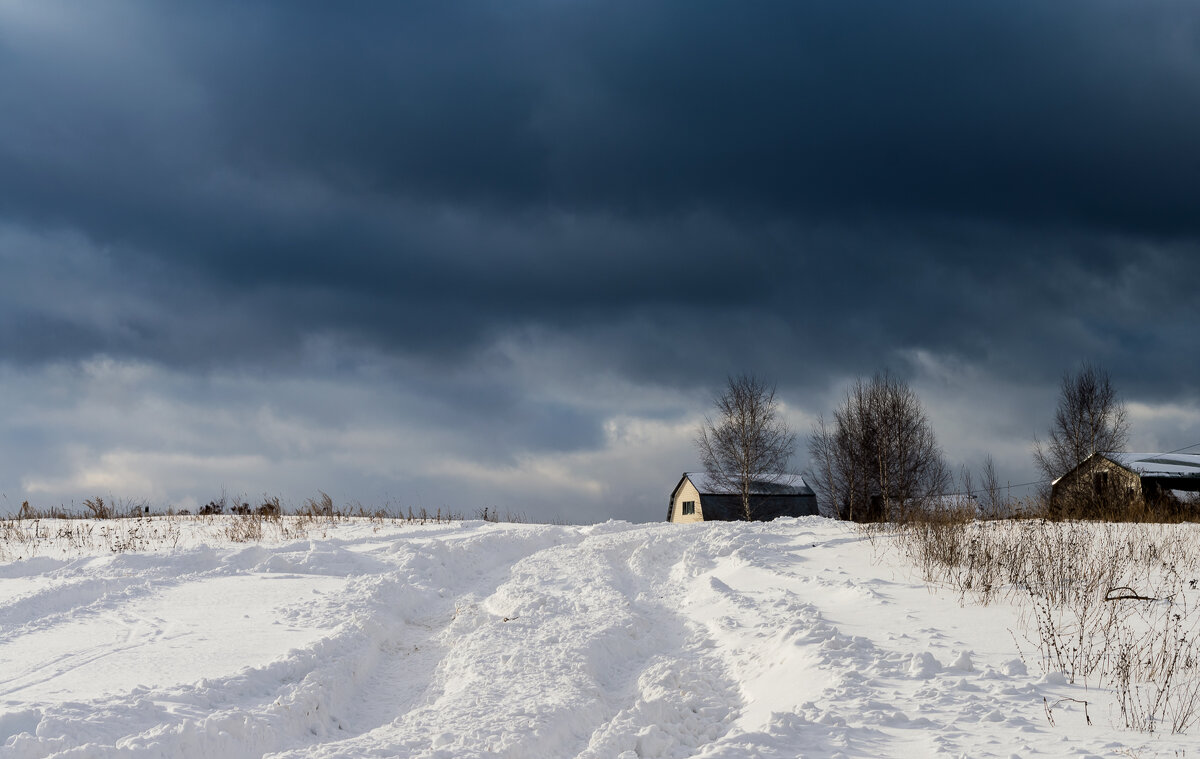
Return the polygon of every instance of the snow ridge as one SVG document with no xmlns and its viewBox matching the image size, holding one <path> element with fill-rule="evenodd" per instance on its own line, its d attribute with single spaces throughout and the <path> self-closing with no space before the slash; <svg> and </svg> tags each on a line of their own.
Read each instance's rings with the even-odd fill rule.
<svg viewBox="0 0 1200 759">
<path fill-rule="evenodd" d="M 1110 755 L 1119 748 L 1146 749 L 1141 736 L 1088 725 L 1065 705 L 1048 725 L 1042 699 L 1077 693 L 1059 680 L 1028 674 L 1008 630 L 1016 625 L 1009 607 L 966 608 L 932 594 L 845 525 L 812 517 L 756 524 L 541 526 L 485 524 L 387 527 L 348 523 L 321 539 L 270 545 L 191 546 L 160 554 L 83 555 L 0 564 L 0 757 L 16 759 L 59 757 L 497 757 L 658 758 L 691 757 Z M 1157 750 L 1183 747 L 1156 737 Z"/>
</svg>

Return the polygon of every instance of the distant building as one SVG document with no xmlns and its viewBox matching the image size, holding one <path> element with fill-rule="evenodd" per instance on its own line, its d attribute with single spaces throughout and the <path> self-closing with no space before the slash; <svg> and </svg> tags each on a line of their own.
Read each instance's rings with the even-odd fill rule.
<svg viewBox="0 0 1200 759">
<path fill-rule="evenodd" d="M 709 477 L 702 473 L 685 473 L 671 493 L 667 521 L 674 522 L 719 521 L 739 521 L 743 519 L 743 508 L 740 494 L 721 491 L 711 486 Z M 755 521 L 766 521 L 784 516 L 788 517 L 814 515 L 818 513 L 816 495 L 800 475 L 785 475 L 777 477 L 773 475 L 771 481 L 754 482 L 751 489 L 751 509 Z"/>
<path fill-rule="evenodd" d="M 1180 503 L 1200 492 L 1200 454 L 1180 453 L 1142 453 L 1102 452 L 1094 454 L 1052 484 L 1051 499 L 1051 512 L 1061 516 L 1100 516 L 1103 509 L 1115 505 L 1126 508 L 1143 509 L 1149 504 L 1172 502 Z"/>
</svg>

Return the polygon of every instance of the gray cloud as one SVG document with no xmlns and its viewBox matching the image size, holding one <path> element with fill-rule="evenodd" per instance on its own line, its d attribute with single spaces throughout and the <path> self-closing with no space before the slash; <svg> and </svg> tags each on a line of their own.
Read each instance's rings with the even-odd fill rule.
<svg viewBox="0 0 1200 759">
<path fill-rule="evenodd" d="M 928 389 L 963 460 L 975 455 L 972 424 L 998 424 L 1007 467 L 1019 478 L 1021 447 L 1048 411 L 1059 374 L 1084 358 L 1104 362 L 1130 398 L 1146 405 L 1147 437 L 1190 434 L 1151 409 L 1196 405 L 1198 232 L 1194 207 L 1200 184 L 1200 10 L 1179 1 L 1134 8 L 1122 3 L 761 3 L 750 9 L 722 4 L 520 2 L 481 6 L 368 4 L 350 12 L 315 3 L 220 3 L 178 8 L 129 0 L 110 12 L 42 2 L 0 8 L 0 358 L 8 387 L 34 380 L 104 405 L 90 393 L 93 361 L 153 369 L 147 392 L 194 424 L 219 410 L 293 417 L 304 431 L 340 430 L 332 439 L 385 439 L 436 471 L 439 461 L 491 467 L 458 492 L 529 499 L 564 466 L 621 471 L 613 420 L 652 425 L 663 455 L 636 454 L 668 469 L 690 466 L 682 428 L 726 375 L 750 369 L 775 379 L 801 419 L 828 409 L 844 379 L 887 365 Z M 61 483 L 59 494 L 79 492 L 77 474 L 107 454 L 159 450 L 214 457 L 204 435 L 189 439 L 63 422 L 37 434 L 12 404 L 0 446 L 17 447 L 17 433 L 42 441 L 0 477 Z M 242 421 L 210 433 L 244 456 L 277 455 L 279 478 L 319 470 L 385 490 L 421 479 L 406 467 L 320 465 Z M 644 482 L 589 499 L 646 498 Z M 278 393 L 288 380 L 312 381 L 311 395 Z M 442 475 L 426 475 L 420 490 L 437 494 Z M 178 498 L 184 489 L 154 484 L 160 497 Z M 173 463 L 162 481 L 184 481 Z"/>
</svg>

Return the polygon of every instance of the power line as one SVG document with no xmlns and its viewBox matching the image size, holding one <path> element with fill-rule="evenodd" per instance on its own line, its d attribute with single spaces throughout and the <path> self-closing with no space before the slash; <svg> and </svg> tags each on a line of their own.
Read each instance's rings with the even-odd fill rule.
<svg viewBox="0 0 1200 759">
<path fill-rule="evenodd" d="M 1012 484 L 998 485 L 997 490 L 1003 490 L 1023 487 L 1053 482 L 1053 480 L 1048 479 L 1033 481 L 1016 484 Z M 987 488 L 976 488 L 971 491 L 954 492 L 937 494 L 937 497 L 962 496 L 976 495 Z"/>
<path fill-rule="evenodd" d="M 1166 455 L 1170 454 L 1184 451 L 1193 448 L 1200 447 L 1200 442 L 1194 444 L 1177 449 L 1170 451 L 1166 452 L 1161 455 Z"/>
</svg>

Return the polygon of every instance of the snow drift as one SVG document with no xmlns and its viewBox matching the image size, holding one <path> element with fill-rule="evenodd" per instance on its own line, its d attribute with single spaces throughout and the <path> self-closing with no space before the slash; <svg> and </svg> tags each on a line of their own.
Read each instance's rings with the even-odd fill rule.
<svg viewBox="0 0 1200 759">
<path fill-rule="evenodd" d="M 1118 730 L 1100 695 L 1045 675 L 1022 659 L 1018 619 L 1010 606 L 971 607 L 932 592 L 909 570 L 844 524 L 812 517 L 767 523 L 605 524 L 581 527 L 461 523 L 421 526 L 344 523 L 313 537 L 270 545 L 223 543 L 193 529 L 137 552 L 113 554 L 73 546 L 0 563 L 0 757 L 511 757 L 648 757 L 1107 756 L 1122 750 L 1169 754 L 1190 744 L 1185 737 L 1152 737 Z M 1081 706 L 1061 698 L 1091 699 L 1088 725 Z"/>
</svg>

